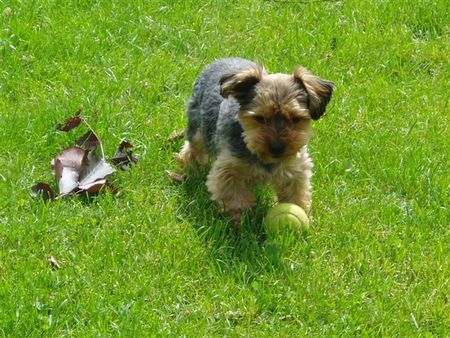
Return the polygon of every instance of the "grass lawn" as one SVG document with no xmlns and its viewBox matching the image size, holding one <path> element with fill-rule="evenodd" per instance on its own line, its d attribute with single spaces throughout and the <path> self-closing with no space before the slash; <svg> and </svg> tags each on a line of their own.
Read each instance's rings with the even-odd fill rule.
<svg viewBox="0 0 450 338">
<path fill-rule="evenodd" d="M 449 139 L 449 9 L 447 1 L 98 1 L 5 1 L 0 2 L 0 197 L 0 336 L 221 336 L 449 336 Z M 206 170 L 178 185 L 170 180 L 163 171 L 178 168 L 173 158 L 183 140 L 168 141 L 169 134 L 185 127 L 184 109 L 197 74 L 212 60 L 229 55 L 262 61 L 270 72 L 290 72 L 299 64 L 337 85 L 326 116 L 316 122 L 309 150 L 315 162 L 312 230 L 287 249 L 265 239 L 261 222 L 271 198 L 269 190 L 260 187 L 260 203 L 254 214 L 245 218 L 240 239 L 234 238 L 230 221 L 219 213 L 204 186 Z M 55 125 L 81 108 L 101 138 L 110 157 L 122 138 L 132 142 L 141 162 L 129 172 L 118 172 L 112 180 L 121 192 L 116 196 L 106 193 L 88 200 L 73 198 L 47 203 L 30 197 L 30 188 L 37 181 L 54 182 L 49 161 L 79 136 L 78 130 L 65 134 L 55 131 Z M 48 257 L 54 257 L 60 264 L 58 271 L 49 268 Z"/>
</svg>

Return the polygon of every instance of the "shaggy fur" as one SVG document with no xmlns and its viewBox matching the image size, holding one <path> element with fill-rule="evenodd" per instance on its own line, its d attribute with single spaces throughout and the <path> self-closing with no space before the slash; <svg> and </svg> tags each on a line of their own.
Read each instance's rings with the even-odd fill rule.
<svg viewBox="0 0 450 338">
<path fill-rule="evenodd" d="M 229 58 L 219 60 L 209 65 L 197 79 L 187 110 L 188 124 L 186 132 L 186 142 L 176 158 L 183 169 L 195 163 L 206 165 L 210 157 L 215 159 L 206 183 L 212 199 L 218 202 L 224 211 L 232 216 L 236 224 L 239 224 L 242 211 L 255 205 L 255 198 L 252 190 L 256 184 L 264 182 L 270 183 L 275 189 L 279 202 L 295 203 L 309 213 L 311 206 L 311 180 L 313 164 L 307 150 L 312 120 L 320 118 L 323 114 L 332 94 L 333 86 L 331 82 L 319 79 L 302 68 L 295 69 L 293 75 L 281 74 L 268 74 L 263 67 L 251 61 L 238 58 Z"/>
</svg>

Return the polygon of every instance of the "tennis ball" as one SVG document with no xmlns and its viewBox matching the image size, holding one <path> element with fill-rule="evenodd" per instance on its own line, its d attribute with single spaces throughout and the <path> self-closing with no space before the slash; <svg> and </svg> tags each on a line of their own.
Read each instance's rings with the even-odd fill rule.
<svg viewBox="0 0 450 338">
<path fill-rule="evenodd" d="M 309 228 L 309 221 L 308 217 L 306 213 L 302 208 L 297 205 L 289 203 L 279 203 L 270 209 L 265 218 L 264 223 L 266 227 L 266 231 L 271 235 L 286 234 L 286 233 L 297 234 L 307 231 Z"/>
</svg>

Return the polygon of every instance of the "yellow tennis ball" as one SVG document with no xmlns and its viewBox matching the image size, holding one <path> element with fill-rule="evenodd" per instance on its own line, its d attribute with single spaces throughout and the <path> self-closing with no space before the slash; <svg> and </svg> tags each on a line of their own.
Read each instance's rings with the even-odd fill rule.
<svg viewBox="0 0 450 338">
<path fill-rule="evenodd" d="M 295 204 L 287 203 L 279 203 L 270 209 L 265 218 L 264 222 L 268 233 L 273 235 L 290 233 L 297 234 L 301 233 L 309 229 L 309 219 L 306 213 L 302 208 Z"/>
</svg>

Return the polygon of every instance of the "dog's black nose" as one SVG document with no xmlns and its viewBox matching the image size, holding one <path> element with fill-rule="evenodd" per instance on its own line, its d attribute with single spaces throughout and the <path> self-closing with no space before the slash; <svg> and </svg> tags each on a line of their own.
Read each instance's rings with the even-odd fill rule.
<svg viewBox="0 0 450 338">
<path fill-rule="evenodd" d="M 285 145 L 281 143 L 273 143 L 269 145 L 269 149 L 272 155 L 277 156 L 281 156 L 285 149 Z"/>
</svg>

